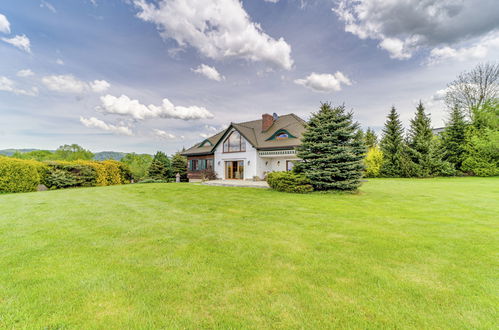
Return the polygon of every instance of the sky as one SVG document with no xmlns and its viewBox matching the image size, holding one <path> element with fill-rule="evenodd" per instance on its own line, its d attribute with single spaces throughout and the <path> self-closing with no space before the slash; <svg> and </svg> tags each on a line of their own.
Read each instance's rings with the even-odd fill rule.
<svg viewBox="0 0 499 330">
<path fill-rule="evenodd" d="M 448 112 L 442 99 L 446 87 L 460 72 L 472 69 L 477 63 L 499 61 L 499 1 L 495 0 L 152 0 L 1 0 L 0 5 L 0 148 L 25 148 L 56 149 L 59 145 L 76 143 L 95 152 L 112 150 L 126 152 L 151 153 L 160 150 L 170 154 L 200 141 L 234 122 L 259 119 L 263 113 L 294 113 L 306 119 L 324 102 L 346 106 L 363 128 L 370 127 L 380 132 L 389 109 L 395 105 L 407 127 L 418 102 L 422 101 L 431 115 L 434 128 L 443 126 Z"/>
</svg>

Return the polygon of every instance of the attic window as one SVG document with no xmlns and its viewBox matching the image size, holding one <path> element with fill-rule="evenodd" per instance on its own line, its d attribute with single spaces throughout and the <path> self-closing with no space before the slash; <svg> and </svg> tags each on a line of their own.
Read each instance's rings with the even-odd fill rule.
<svg viewBox="0 0 499 330">
<path fill-rule="evenodd" d="M 284 129 L 279 129 L 281 130 L 277 130 L 271 137 L 267 139 L 267 141 L 276 140 L 285 140 L 289 138 L 297 138 L 294 136 L 286 130 Z"/>
<path fill-rule="evenodd" d="M 213 144 L 207 139 L 203 141 L 199 146 L 200 147 L 198 148 L 203 147 L 207 145 L 213 146 Z"/>
</svg>

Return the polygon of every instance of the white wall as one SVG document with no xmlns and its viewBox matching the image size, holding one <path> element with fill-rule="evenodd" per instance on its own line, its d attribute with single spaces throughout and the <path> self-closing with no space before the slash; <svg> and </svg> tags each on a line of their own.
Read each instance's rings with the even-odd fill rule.
<svg viewBox="0 0 499 330">
<path fill-rule="evenodd" d="M 257 176 L 257 160 L 258 156 L 257 151 L 251 144 L 242 137 L 246 144 L 246 152 L 227 153 L 223 153 L 223 142 L 222 140 L 215 150 L 214 154 L 214 158 L 215 162 L 214 167 L 218 179 L 225 179 L 225 161 L 237 161 L 241 160 L 244 161 L 244 180 L 251 180 L 255 176 Z"/>
</svg>

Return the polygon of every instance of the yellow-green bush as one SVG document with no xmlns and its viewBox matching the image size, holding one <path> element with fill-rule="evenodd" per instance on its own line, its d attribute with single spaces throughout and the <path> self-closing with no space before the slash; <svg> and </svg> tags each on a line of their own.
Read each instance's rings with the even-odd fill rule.
<svg viewBox="0 0 499 330">
<path fill-rule="evenodd" d="M 43 167 L 35 161 L 22 160 L 0 156 L 0 193 L 8 193 L 25 192 L 36 191 L 37 187 L 40 183 L 40 176 L 39 171 L 43 173 Z"/>
<path fill-rule="evenodd" d="M 98 186 L 106 186 L 108 181 L 107 178 L 107 169 L 105 165 L 101 163 L 103 162 L 93 161 L 79 160 L 74 162 L 77 162 L 75 163 L 92 167 L 95 171 L 96 175 L 95 180 L 95 185 Z"/>
<path fill-rule="evenodd" d="M 364 161 L 366 169 L 366 174 L 365 172 L 366 177 L 377 177 L 380 175 L 380 171 L 383 161 L 383 154 L 379 147 L 373 147 L 368 149 L 368 151 Z"/>
<path fill-rule="evenodd" d="M 108 185 L 115 185 L 124 183 L 122 181 L 120 167 L 120 162 L 112 160 L 106 160 L 101 162 L 101 163 L 105 168 L 106 170 L 107 182 Z"/>
</svg>

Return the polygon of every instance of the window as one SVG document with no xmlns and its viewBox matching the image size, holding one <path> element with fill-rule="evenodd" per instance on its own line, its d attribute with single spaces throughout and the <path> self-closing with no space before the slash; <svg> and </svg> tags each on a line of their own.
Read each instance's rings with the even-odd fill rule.
<svg viewBox="0 0 499 330">
<path fill-rule="evenodd" d="M 213 169 L 213 159 L 207 159 L 206 162 L 207 162 L 206 167 L 208 169 Z"/>
<path fill-rule="evenodd" d="M 245 142 L 243 138 L 237 131 L 233 131 L 226 139 L 223 144 L 223 151 L 224 153 L 237 152 L 244 152 L 246 148 L 245 149 L 246 145 Z"/>
<path fill-rule="evenodd" d="M 290 137 L 289 136 L 287 133 L 283 132 L 281 133 L 277 135 L 276 135 L 275 139 L 278 140 L 286 139 Z"/>
<path fill-rule="evenodd" d="M 190 160 L 190 170 L 192 171 L 196 171 L 198 168 L 198 160 Z"/>
</svg>

